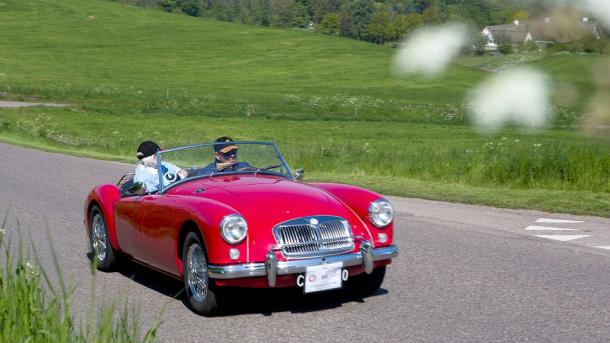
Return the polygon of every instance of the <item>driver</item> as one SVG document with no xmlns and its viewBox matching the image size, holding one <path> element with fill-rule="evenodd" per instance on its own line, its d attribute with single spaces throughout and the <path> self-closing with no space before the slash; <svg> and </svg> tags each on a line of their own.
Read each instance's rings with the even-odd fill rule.
<svg viewBox="0 0 610 343">
<path fill-rule="evenodd" d="M 210 174 L 216 171 L 235 171 L 251 166 L 245 162 L 238 162 L 237 159 L 238 147 L 232 143 L 235 141 L 230 137 L 226 136 L 223 136 L 215 140 L 214 151 L 215 161 L 202 169 L 199 173 L 199 175 L 203 175 Z"/>
<path fill-rule="evenodd" d="M 137 150 L 137 157 L 139 161 L 136 167 L 133 182 L 141 182 L 146 188 L 147 192 L 152 193 L 158 191 L 159 181 L 159 172 L 157 168 L 158 165 L 156 155 L 157 151 L 161 150 L 158 144 L 152 141 L 145 141 L 140 144 Z M 184 170 L 168 162 L 162 162 L 161 170 L 164 177 L 164 185 L 174 181 L 178 178 L 182 179 L 187 177 L 188 173 Z"/>
</svg>

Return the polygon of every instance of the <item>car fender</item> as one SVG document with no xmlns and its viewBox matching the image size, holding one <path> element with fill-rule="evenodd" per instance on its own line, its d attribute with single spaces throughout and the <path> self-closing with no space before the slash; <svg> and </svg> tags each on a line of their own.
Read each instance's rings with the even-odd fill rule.
<svg viewBox="0 0 610 343">
<path fill-rule="evenodd" d="M 378 247 L 389 246 L 393 240 L 393 231 L 394 221 L 384 228 L 379 228 L 373 225 L 369 217 L 369 207 L 372 202 L 381 199 L 387 200 L 381 195 L 375 192 L 359 187 L 350 185 L 333 183 L 324 183 L 317 182 L 308 184 L 326 191 L 342 202 L 348 207 L 365 223 L 373 242 L 373 247 Z M 387 235 L 387 241 L 382 243 L 378 239 L 378 233 L 382 232 Z"/>
<path fill-rule="evenodd" d="M 114 214 L 114 204 L 120 199 L 119 188 L 113 184 L 105 184 L 94 187 L 90 192 L 85 203 L 84 214 L 84 221 L 88 236 L 90 238 L 90 221 L 89 214 L 91 209 L 94 204 L 97 204 L 101 211 L 105 219 L 111 244 L 115 250 L 120 251 L 120 247 L 117 239 Z"/>
<path fill-rule="evenodd" d="M 172 201 L 172 205 L 181 209 L 181 214 L 176 217 L 176 225 L 182 229 L 186 223 L 190 221 L 196 224 L 202 237 L 209 260 L 218 263 L 226 262 L 226 253 L 223 258 L 222 254 L 227 252 L 233 245 L 225 242 L 220 233 L 220 229 L 219 224 L 226 215 L 233 214 L 241 214 L 230 206 L 215 200 L 202 198 L 198 198 L 175 196 L 171 196 L 167 198 Z M 175 244 L 180 244 L 178 238 Z M 238 244 L 243 245 L 245 241 Z M 182 247 L 177 247 L 177 251 Z"/>
</svg>

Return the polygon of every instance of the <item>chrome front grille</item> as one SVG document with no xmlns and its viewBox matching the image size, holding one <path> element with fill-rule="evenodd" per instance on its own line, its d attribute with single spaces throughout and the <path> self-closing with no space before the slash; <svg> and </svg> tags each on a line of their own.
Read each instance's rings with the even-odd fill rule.
<svg viewBox="0 0 610 343">
<path fill-rule="evenodd" d="M 354 243 L 351 230 L 348 222 L 343 218 L 331 216 L 314 216 L 310 217 L 299 218 L 279 224 L 274 229 L 274 234 L 282 252 L 287 257 L 304 257 L 330 255 L 350 251 L 354 249 Z"/>
</svg>

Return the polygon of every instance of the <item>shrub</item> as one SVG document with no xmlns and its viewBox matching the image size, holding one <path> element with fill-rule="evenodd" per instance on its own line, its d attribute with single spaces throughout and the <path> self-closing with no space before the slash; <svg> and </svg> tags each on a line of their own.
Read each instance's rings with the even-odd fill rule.
<svg viewBox="0 0 610 343">
<path fill-rule="evenodd" d="M 331 35 L 338 35 L 340 30 L 340 16 L 336 13 L 329 13 L 323 17 L 322 21 L 316 27 L 316 31 L 320 33 Z"/>
<path fill-rule="evenodd" d="M 508 36 L 500 36 L 496 39 L 496 43 L 498 44 L 498 51 L 503 54 L 509 54 L 513 52 L 512 42 Z"/>
</svg>

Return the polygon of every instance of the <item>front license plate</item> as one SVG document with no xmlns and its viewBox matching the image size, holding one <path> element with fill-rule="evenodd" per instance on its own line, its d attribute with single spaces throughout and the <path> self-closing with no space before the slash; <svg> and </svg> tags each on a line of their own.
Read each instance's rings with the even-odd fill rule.
<svg viewBox="0 0 610 343">
<path fill-rule="evenodd" d="M 308 293 L 339 288 L 342 286 L 342 281 L 341 277 L 342 269 L 342 262 L 327 264 L 315 266 L 307 267 L 305 276 L 304 293 Z"/>
</svg>

